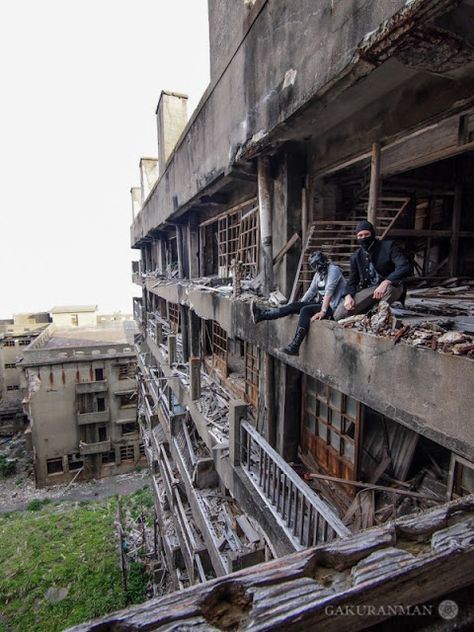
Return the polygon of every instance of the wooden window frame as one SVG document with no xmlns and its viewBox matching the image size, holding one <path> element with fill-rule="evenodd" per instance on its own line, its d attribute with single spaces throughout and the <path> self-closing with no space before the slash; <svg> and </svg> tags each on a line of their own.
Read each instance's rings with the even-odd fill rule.
<svg viewBox="0 0 474 632">
<path fill-rule="evenodd" d="M 350 480 L 358 480 L 359 455 L 363 408 L 360 402 L 329 385 L 306 374 L 303 379 L 303 398 L 301 428 L 302 444 L 304 451 L 311 453 L 322 470 L 329 475 Z M 353 497 L 356 491 L 354 487 L 348 485 L 343 487 L 348 496 Z M 349 410 L 349 402 L 354 409 Z M 353 434 L 350 430 L 353 425 Z"/>
<path fill-rule="evenodd" d="M 244 375 L 245 389 L 245 400 L 252 406 L 254 413 L 258 408 L 259 391 L 260 359 L 259 347 L 249 342 L 245 342 L 245 371 Z"/>
</svg>

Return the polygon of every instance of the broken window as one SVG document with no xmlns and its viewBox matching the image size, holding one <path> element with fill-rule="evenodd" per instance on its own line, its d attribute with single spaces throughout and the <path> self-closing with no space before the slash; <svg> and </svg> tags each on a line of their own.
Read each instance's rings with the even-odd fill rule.
<svg viewBox="0 0 474 632">
<path fill-rule="evenodd" d="M 76 314 L 71 314 L 71 325 L 76 326 L 78 326 L 78 315 Z"/>
<path fill-rule="evenodd" d="M 240 229 L 239 250 L 239 262 L 241 266 L 241 278 L 247 279 L 256 277 L 258 272 L 259 250 L 259 234 L 258 209 L 254 208 L 242 217 Z"/>
<path fill-rule="evenodd" d="M 241 210 L 227 213 L 227 214 L 218 220 L 217 236 L 218 252 L 218 273 L 220 277 L 226 277 L 231 275 L 233 261 L 237 259 L 239 244 L 240 224 Z"/>
<path fill-rule="evenodd" d="M 255 204 L 255 198 L 230 209 L 216 217 L 206 220 L 200 224 L 201 261 L 201 275 L 217 275 L 225 278 L 233 275 L 233 262 L 240 262 L 242 266 L 242 277 L 247 278 L 252 278 L 256 276 L 258 268 L 258 247 L 259 243 L 258 230 L 258 209 Z"/>
<path fill-rule="evenodd" d="M 16 363 L 7 363 L 3 366 L 5 366 L 5 369 L 15 369 L 16 367 Z"/>
<path fill-rule="evenodd" d="M 145 455 L 145 446 L 144 444 L 140 444 L 139 447 L 139 452 L 140 456 L 144 457 Z"/>
<path fill-rule="evenodd" d="M 125 408 L 129 407 L 132 408 L 136 406 L 137 400 L 137 395 L 136 391 L 131 392 L 127 393 L 123 393 L 118 396 L 119 400 L 119 404 L 120 408 Z"/>
<path fill-rule="evenodd" d="M 210 351 L 211 359 L 211 370 L 217 370 L 223 378 L 227 377 L 227 364 L 228 340 L 226 331 L 215 321 L 206 321 L 206 336 L 208 344 L 207 347 Z"/>
<path fill-rule="evenodd" d="M 19 342 L 19 346 L 27 346 L 31 343 L 31 339 L 20 339 Z"/>
<path fill-rule="evenodd" d="M 171 302 L 168 302 L 168 319 L 170 327 L 171 334 L 177 334 L 180 330 L 179 305 Z"/>
<path fill-rule="evenodd" d="M 102 464 L 115 464 L 115 450 L 105 452 L 101 453 L 101 458 Z"/>
<path fill-rule="evenodd" d="M 132 434 L 136 432 L 137 432 L 137 425 L 134 421 L 130 423 L 125 423 L 121 425 L 122 431 L 122 435 Z"/>
<path fill-rule="evenodd" d="M 68 468 L 70 472 L 80 470 L 83 466 L 83 461 L 78 454 L 69 454 L 68 457 Z"/>
<path fill-rule="evenodd" d="M 108 436 L 107 426 L 98 426 L 97 430 L 98 432 L 98 440 L 99 442 L 103 442 L 107 440 Z"/>
<path fill-rule="evenodd" d="M 106 402 L 104 397 L 97 397 L 97 412 L 104 412 L 106 409 Z"/>
<path fill-rule="evenodd" d="M 121 461 L 135 460 L 134 459 L 134 447 L 135 446 L 132 445 L 128 446 L 121 446 L 120 449 L 120 455 Z"/>
<path fill-rule="evenodd" d="M 259 394 L 259 351 L 257 346 L 251 343 L 247 342 L 245 344 L 245 397 L 255 412 L 257 407 Z"/>
<path fill-rule="evenodd" d="M 118 370 L 118 380 L 130 379 L 134 379 L 136 370 L 136 362 L 129 362 L 131 363 L 123 364 L 119 365 Z"/>
<path fill-rule="evenodd" d="M 361 404 L 356 400 L 320 381 L 309 376 L 305 376 L 303 390 L 304 399 L 303 408 L 302 439 L 303 450 L 310 453 L 323 471 L 333 476 L 350 480 L 357 480 L 357 462 L 359 442 L 361 411 Z M 354 488 L 347 486 L 346 490 L 349 495 L 354 495 Z"/>
<path fill-rule="evenodd" d="M 50 474 L 63 473 L 63 462 L 62 457 L 58 458 L 46 459 L 47 469 L 47 473 Z"/>
<path fill-rule="evenodd" d="M 3 347 L 14 347 L 15 345 L 15 341 L 13 340 L 7 340 L 3 342 Z"/>
<path fill-rule="evenodd" d="M 474 463 L 471 462 L 453 453 L 451 455 L 451 460 L 448 483 L 448 497 L 451 498 L 454 496 L 464 496 L 474 493 Z"/>
<path fill-rule="evenodd" d="M 20 386 L 18 385 L 8 385 L 7 387 L 7 391 L 15 391 L 20 389 Z"/>
<path fill-rule="evenodd" d="M 95 374 L 95 381 L 103 381 L 104 379 L 104 372 L 103 368 L 96 368 L 94 372 Z"/>
</svg>

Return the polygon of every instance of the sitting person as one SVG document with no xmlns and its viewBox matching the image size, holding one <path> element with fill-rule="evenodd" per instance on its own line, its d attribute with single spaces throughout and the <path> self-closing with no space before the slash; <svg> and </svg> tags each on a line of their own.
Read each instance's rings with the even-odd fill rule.
<svg viewBox="0 0 474 632">
<path fill-rule="evenodd" d="M 292 341 L 280 351 L 290 355 L 298 355 L 300 346 L 308 331 L 311 320 L 320 320 L 331 317 L 339 302 L 342 298 L 345 284 L 341 269 L 330 262 L 324 253 L 316 251 L 309 256 L 309 266 L 315 273 L 310 286 L 300 302 L 294 302 L 278 308 L 270 309 L 263 309 L 257 306 L 254 299 L 251 309 L 253 321 L 255 324 L 263 320 L 274 320 L 292 314 L 300 314 L 295 335 Z"/>
<path fill-rule="evenodd" d="M 370 222 L 363 220 L 356 226 L 356 238 L 360 248 L 351 255 L 350 268 L 350 276 L 345 289 L 345 298 L 334 313 L 334 320 L 340 320 L 352 315 L 366 313 L 372 308 L 374 304 L 381 300 L 391 303 L 401 298 L 405 292 L 403 281 L 411 272 L 411 265 L 408 259 L 393 240 L 380 240 L 375 237 L 375 228 Z"/>
</svg>

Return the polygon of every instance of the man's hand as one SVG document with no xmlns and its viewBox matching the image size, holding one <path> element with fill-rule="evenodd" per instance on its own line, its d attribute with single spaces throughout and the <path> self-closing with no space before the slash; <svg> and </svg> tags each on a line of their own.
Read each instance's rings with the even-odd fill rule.
<svg viewBox="0 0 474 632">
<path fill-rule="evenodd" d="M 326 312 L 322 311 L 319 311 L 319 312 L 315 314 L 311 317 L 311 321 L 315 321 L 324 319 L 326 316 Z"/>
<path fill-rule="evenodd" d="M 355 302 L 354 298 L 350 295 L 345 296 L 344 304 L 344 308 L 349 312 L 354 310 L 355 306 Z"/>
<path fill-rule="evenodd" d="M 386 280 L 382 281 L 378 287 L 375 290 L 373 294 L 373 298 L 377 299 L 381 299 L 384 295 L 389 287 L 390 287 L 391 283 L 390 281 L 386 279 Z"/>
</svg>

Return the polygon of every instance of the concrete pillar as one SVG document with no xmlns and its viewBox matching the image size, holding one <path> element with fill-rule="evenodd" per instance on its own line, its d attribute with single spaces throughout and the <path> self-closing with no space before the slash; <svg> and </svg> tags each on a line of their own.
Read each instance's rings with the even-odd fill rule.
<svg viewBox="0 0 474 632">
<path fill-rule="evenodd" d="M 158 322 L 154 322 L 155 337 L 155 341 L 157 345 L 159 345 L 163 343 L 163 331 L 162 324 Z"/>
<path fill-rule="evenodd" d="M 268 156 L 262 156 L 258 158 L 258 194 L 261 244 L 263 279 L 263 291 L 265 296 L 269 295 L 273 288 L 273 256 L 272 233 L 271 183 L 270 172 L 270 160 Z"/>
<path fill-rule="evenodd" d="M 180 304 L 179 309 L 180 313 L 181 331 L 181 335 L 183 358 L 183 362 L 188 362 L 190 353 L 189 352 L 189 340 L 188 333 L 189 335 L 188 318 L 188 311 L 186 307 Z"/>
<path fill-rule="evenodd" d="M 265 437 L 269 444 L 274 448 L 276 447 L 276 416 L 274 390 L 274 359 L 271 354 L 264 352 L 264 374 L 265 378 L 264 389 L 264 399 L 266 414 L 266 420 Z"/>
<path fill-rule="evenodd" d="M 175 228 L 176 228 L 176 239 L 178 262 L 178 278 L 183 280 L 184 276 L 183 255 L 183 236 L 182 229 L 181 225 L 177 224 Z"/>
<path fill-rule="evenodd" d="M 301 373 L 297 370 L 283 363 L 279 363 L 278 370 L 278 389 L 277 391 L 279 395 L 277 404 L 278 408 L 278 430 L 276 439 L 276 448 L 279 453 L 286 461 L 290 462 L 296 460 L 297 456 L 300 434 L 301 404 Z"/>
<path fill-rule="evenodd" d="M 273 238 L 272 247 L 274 253 L 280 252 L 295 234 L 300 234 L 303 225 L 309 221 L 308 212 L 303 220 L 302 198 L 304 197 L 304 180 L 302 176 L 305 172 L 306 166 L 304 150 L 299 143 L 290 143 L 278 156 L 272 157 L 273 186 L 272 197 L 272 230 Z M 301 247 L 305 244 L 301 243 L 291 247 L 280 262 L 273 267 L 273 283 L 286 297 L 290 297 L 299 261 Z"/>
<path fill-rule="evenodd" d="M 248 414 L 248 405 L 240 400 L 233 400 L 229 402 L 229 455 L 231 464 L 234 466 L 240 465 L 241 435 L 240 425 L 242 420 L 246 418 Z"/>
<path fill-rule="evenodd" d="M 187 227 L 187 244 L 188 264 L 189 278 L 192 279 L 200 277 L 199 262 L 199 231 L 196 214 L 191 213 Z"/>
<path fill-rule="evenodd" d="M 191 357 L 189 362 L 190 382 L 190 395 L 192 401 L 198 400 L 201 396 L 201 362 L 199 357 Z"/>
<path fill-rule="evenodd" d="M 377 142 L 372 144 L 371 169 L 370 179 L 369 198 L 367 215 L 368 221 L 372 223 L 375 229 L 377 229 L 377 215 L 379 203 L 381 186 L 380 174 L 381 152 L 381 147 L 379 142 Z"/>
<path fill-rule="evenodd" d="M 161 235 L 158 239 L 157 250 L 157 259 L 158 257 L 157 265 L 158 269 L 161 274 L 166 274 L 166 241 Z"/>
<path fill-rule="evenodd" d="M 190 355 L 195 358 L 200 357 L 201 355 L 201 347 L 200 343 L 201 335 L 201 320 L 195 313 L 191 308 L 188 313 L 189 317 L 189 339 Z"/>
<path fill-rule="evenodd" d="M 170 366 L 176 363 L 176 336 L 174 335 L 168 335 L 168 340 L 167 338 L 168 346 L 168 362 Z"/>
<path fill-rule="evenodd" d="M 455 186 L 455 193 L 453 202 L 452 231 L 450 243 L 449 264 L 449 272 L 450 276 L 456 276 L 459 272 L 458 268 L 459 250 L 459 234 L 461 223 L 463 190 L 462 185 L 458 183 Z"/>
</svg>

